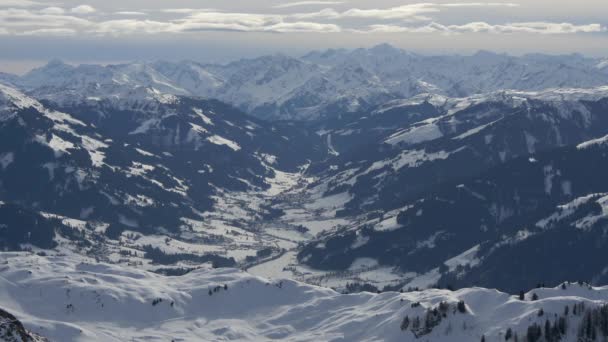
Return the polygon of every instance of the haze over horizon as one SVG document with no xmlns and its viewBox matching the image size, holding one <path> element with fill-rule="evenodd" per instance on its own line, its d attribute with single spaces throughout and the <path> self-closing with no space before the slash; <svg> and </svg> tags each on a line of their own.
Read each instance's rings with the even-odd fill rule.
<svg viewBox="0 0 608 342">
<path fill-rule="evenodd" d="M 83 64 L 104 65 L 121 64 L 139 62 L 152 62 L 161 60 L 176 61 L 190 60 L 196 62 L 214 64 L 226 64 L 244 58 L 254 58 L 271 55 L 285 55 L 297 58 L 314 51 L 325 51 L 325 49 L 300 51 L 296 53 L 289 53 L 285 51 L 263 51 L 242 56 L 237 56 L 221 58 L 206 58 L 211 56 L 202 54 L 198 57 L 188 58 L 139 58 L 119 60 L 78 60 L 55 57 L 50 57 L 45 60 L 0 60 L 0 72 L 18 75 L 23 75 L 32 70 L 46 65 L 54 61 L 60 61 L 67 64 L 75 66 Z M 516 56 L 538 53 L 533 51 L 516 54 L 502 51 L 495 51 L 482 49 L 466 51 L 417 51 L 404 49 L 402 50 L 426 56 L 457 55 L 468 56 L 483 52 Z M 585 57 L 606 57 L 608 54 L 604 55 L 593 55 L 581 54 L 577 52 L 570 52 L 556 53 L 546 52 L 541 54 L 558 56 L 563 55 L 579 54 Z M 389 43 L 382 43 L 367 47 L 347 48 L 342 48 L 350 51 L 360 48 L 372 48 L 379 45 L 386 44 L 397 47 Z"/>
<path fill-rule="evenodd" d="M 0 54 L 0 71 L 22 73 L 55 57 L 74 63 L 112 63 L 136 60 L 178 60 L 187 59 L 204 62 L 221 62 L 242 58 L 278 53 L 296 56 L 312 50 L 341 47 L 346 48 L 370 47 L 382 43 L 389 43 L 397 47 L 423 54 L 471 54 L 480 49 L 516 55 L 533 52 L 555 54 L 581 53 L 590 56 L 606 56 L 602 48 L 608 41 L 607 25 L 608 7 L 600 0 L 586 0 L 575 4 L 565 1 L 532 0 L 483 2 L 438 0 L 431 2 L 383 0 L 373 2 L 357 0 L 343 1 L 224 1 L 212 0 L 202 1 L 182 0 L 169 3 L 165 1 L 92 1 L 70 0 L 59 3 L 54 1 L 6 0 L 0 2 L 0 42 L 5 47 Z"/>
</svg>

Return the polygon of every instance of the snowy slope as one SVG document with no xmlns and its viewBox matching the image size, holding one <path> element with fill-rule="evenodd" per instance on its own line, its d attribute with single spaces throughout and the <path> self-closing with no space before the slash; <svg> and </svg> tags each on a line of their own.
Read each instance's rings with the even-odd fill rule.
<svg viewBox="0 0 608 342">
<path fill-rule="evenodd" d="M 426 191 L 437 182 L 469 177 L 483 170 L 519 156 L 566 145 L 574 145 L 608 132 L 608 125 L 603 114 L 608 96 L 608 87 L 592 88 L 557 88 L 531 92 L 515 91 L 500 91 L 460 98 L 453 98 L 427 94 L 408 99 L 391 101 L 372 110 L 333 120 L 328 120 L 319 125 L 317 133 L 324 139 L 330 137 L 334 148 L 340 153 L 338 157 L 311 165 L 311 169 L 327 187 L 328 195 L 346 191 L 354 196 L 349 206 L 357 213 L 360 208 L 393 210 Z"/>
<path fill-rule="evenodd" d="M 546 319 L 562 314 L 566 305 L 585 303 L 587 308 L 593 308 L 608 299 L 608 289 L 569 284 L 562 288 L 537 289 L 526 294 L 524 300 L 498 291 L 479 288 L 464 289 L 454 292 L 447 290 L 430 290 L 418 292 L 372 294 L 364 292 L 349 295 L 284 279 L 264 279 L 233 269 L 212 269 L 204 267 L 182 276 L 168 277 L 131 268 L 91 262 L 69 256 L 52 255 L 44 257 L 23 253 L 1 253 L 0 258 L 0 302 L 5 310 L 13 313 L 29 329 L 54 341 L 125 341 L 129 340 L 220 341 L 232 340 L 247 341 L 274 340 L 309 341 L 418 341 L 415 333 L 424 341 L 478 341 L 484 334 L 487 341 L 502 341 L 508 328 L 523 337 L 528 326 L 536 322 L 543 324 Z M 574 341 L 581 317 L 570 314 L 565 341 Z M 420 328 L 409 326 L 402 330 L 401 326 L 406 315 L 412 323 L 418 316 L 422 323 Z M 433 324 L 424 324 L 433 308 L 439 313 Z M 463 312 L 456 309 L 459 301 L 464 301 Z M 535 294 L 540 298 L 535 301 L 530 298 Z"/>
<path fill-rule="evenodd" d="M 326 277 L 323 282 L 342 288 L 347 281 L 371 284 L 379 288 L 389 288 L 417 286 L 484 286 L 513 291 L 543 283 L 553 286 L 567 279 L 588 279 L 595 284 L 606 283 L 606 264 L 601 255 L 607 241 L 604 236 L 607 222 L 606 195 L 608 188 L 604 175 L 607 169 L 605 137 L 573 146 L 554 147 L 506 161 L 475 175 L 445 181 L 435 186 L 430 185 L 417 197 L 402 202 L 402 207 L 394 210 L 384 201 L 371 202 L 378 210 L 340 217 L 348 223 L 318 236 L 299 250 L 298 261 L 316 269 L 317 278 Z M 406 177 L 402 183 L 393 183 L 386 192 L 390 195 L 409 184 Z M 427 154 L 425 163 L 441 163 L 440 157 L 432 162 Z M 470 159 L 456 159 L 456 163 L 471 164 Z M 348 172 L 341 172 L 335 177 L 348 177 Z M 354 273 L 363 261 L 367 266 Z M 401 273 L 388 281 L 385 277 Z M 301 266 L 292 269 L 303 272 Z M 326 200 L 336 195 L 325 195 Z M 447 170 L 456 171 L 456 165 Z"/>
<path fill-rule="evenodd" d="M 270 248 L 277 253 L 283 240 L 266 235 L 258 229 L 259 223 L 268 212 L 266 203 L 273 196 L 290 187 L 299 174 L 298 166 L 314 155 L 316 143 L 297 128 L 266 124 L 220 102 L 167 95 L 138 88 L 132 91 L 143 97 L 129 96 L 115 100 L 95 100 L 75 106 L 51 107 L 13 88 L 0 85 L 0 200 L 44 214 L 58 216 L 72 224 L 74 233 L 62 231 L 57 240 L 84 254 L 95 255 L 104 260 L 131 262 L 125 257 L 132 253 L 156 263 L 174 264 L 181 261 L 202 262 L 212 256 L 216 261 L 241 262 L 255 260 L 257 251 Z M 18 249 L 24 240 L 0 230 L 0 246 Z M 122 106 L 129 101 L 141 101 L 142 106 Z M 26 232 L 29 227 L 18 227 L 18 220 L 14 220 L 14 229 Z M 169 254 L 168 258 L 158 251 Z"/>
</svg>

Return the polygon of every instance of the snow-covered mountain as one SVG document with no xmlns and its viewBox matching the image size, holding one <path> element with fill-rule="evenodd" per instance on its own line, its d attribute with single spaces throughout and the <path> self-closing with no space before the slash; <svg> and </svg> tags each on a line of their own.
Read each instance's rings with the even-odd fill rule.
<svg viewBox="0 0 608 342">
<path fill-rule="evenodd" d="M 5 214 L 0 240 L 3 247 L 17 248 L 28 243 L 48 249 L 67 238 L 85 254 L 95 254 L 104 259 L 119 259 L 124 246 L 137 247 L 142 255 L 148 251 L 148 259 L 162 261 L 164 254 L 148 248 L 166 239 L 176 239 L 171 247 L 168 240 L 162 243 L 164 251 L 171 251 L 174 260 L 206 260 L 210 254 L 222 263 L 233 264 L 248 257 L 255 258 L 257 251 L 273 246 L 274 240 L 252 232 L 251 224 L 269 213 L 262 205 L 264 196 L 271 196 L 289 181 L 286 170 L 297 174 L 299 166 L 326 153 L 317 143 L 297 128 L 268 125 L 220 102 L 167 95 L 139 87 L 132 91 L 137 96 L 102 99 L 90 98 L 73 106 L 45 104 L 10 87 L 0 85 L 0 199 L 6 203 L 0 208 Z M 22 225 L 42 221 L 42 217 L 57 218 L 72 229 L 58 230 L 56 237 L 52 229 L 42 229 L 40 238 Z M 126 230 L 130 242 L 120 240 Z M 220 220 L 215 217 L 219 212 L 227 215 Z M 22 216 L 23 209 L 32 213 Z"/>
<path fill-rule="evenodd" d="M 509 282 L 483 279 L 483 266 L 452 279 L 454 269 L 441 266 L 468 251 L 498 243 L 514 231 L 504 226 L 504 219 L 526 214 L 517 227 L 530 226 L 576 198 L 607 192 L 599 183 L 581 190 L 579 182 L 593 180 L 590 176 L 573 183 L 578 174 L 551 189 L 568 187 L 568 191 L 546 194 L 546 178 L 538 178 L 538 193 L 530 193 L 528 199 L 545 209 L 534 213 L 521 211 L 517 205 L 501 198 L 474 203 L 464 199 L 456 186 L 479 180 L 483 176 L 511 190 L 515 181 L 490 170 L 507 168 L 518 160 L 557 149 L 566 156 L 567 148 L 607 134 L 607 88 L 557 88 L 540 91 L 505 90 L 457 98 L 427 92 L 407 99 L 390 100 L 370 110 L 344 113 L 311 123 L 292 122 L 270 123 L 251 118 L 220 102 L 164 93 L 156 88 L 137 85 L 144 77 L 134 77 L 134 84 L 50 91 L 39 100 L 12 87 L 2 86 L 0 106 L 2 110 L 1 192 L 9 228 L 18 230 L 21 210 L 26 210 L 30 222 L 52 217 L 65 226 L 56 233 L 42 228 L 42 241 L 33 245 L 68 247 L 73 240 L 82 254 L 103 255 L 103 260 L 141 264 L 153 270 L 161 264 L 184 268 L 208 260 L 220 265 L 241 265 L 263 275 L 285 274 L 307 282 L 345 288 L 349 281 L 367 283 L 375 269 L 382 269 L 386 277 L 372 285 L 380 288 L 411 284 L 430 287 L 438 282 L 458 286 L 482 284 L 513 291 L 542 280 L 555 285 L 575 273 L 555 273 L 555 278 L 531 279 L 520 273 Z M 439 195 L 475 211 L 463 225 L 490 231 L 490 235 L 448 226 L 460 219 L 459 210 L 449 219 L 452 208 L 444 208 L 433 197 Z M 433 203 L 440 221 L 425 222 L 424 208 L 420 209 L 421 236 L 413 234 L 414 229 L 400 229 L 407 212 Z M 601 263 L 578 275 L 596 283 L 602 280 Z M 4 244 L 16 249 L 29 240 L 20 235 Z M 372 55 L 393 55 L 395 50 L 380 46 Z M 279 63 L 277 76 L 294 66 Z M 491 189 L 480 189 L 474 192 L 490 199 Z M 443 243 L 451 246 L 438 254 L 433 248 Z M 538 169 L 521 169 L 531 180 Z M 340 282 L 327 275 L 333 272 L 339 274 Z M 358 55 L 370 55 L 368 50 L 357 50 Z M 158 68 L 169 74 L 168 64 Z M 292 270 L 282 273 L 268 267 Z M 273 261 L 267 266 L 258 263 Z"/>
<path fill-rule="evenodd" d="M 604 176 L 608 170 L 608 71 L 605 60 L 571 56 L 529 55 L 518 57 L 482 52 L 472 56 L 421 56 L 382 44 L 370 49 L 316 51 L 299 58 L 277 55 L 213 65 L 188 61 L 71 66 L 56 60 L 23 76 L 0 74 L 0 248 L 28 253 L 0 252 L 0 334 L 0 338 L 67 340 L 131 340 L 149 336 L 177 340 L 364 340 L 495 341 L 519 337 L 534 341 L 540 330 L 547 340 L 569 341 L 604 334 L 605 288 L 576 284 L 534 290 L 520 297 L 511 295 L 541 284 L 557 286 L 568 280 L 608 284 L 607 265 L 601 256 L 608 245 L 608 184 Z M 461 289 L 415 291 L 435 287 Z M 471 286 L 493 287 L 510 294 Z M 578 313 L 564 314 L 564 306 Z"/>
<path fill-rule="evenodd" d="M 566 147 L 518 158 L 463 181 L 445 182 L 396 211 L 378 212 L 374 216 L 370 215 L 355 224 L 324 234 L 301 250 L 299 257 L 301 261 L 314 267 L 329 270 L 350 270 L 362 260 L 374 260 L 373 266 L 397 266 L 404 275 L 401 279 L 401 286 L 425 286 L 438 283 L 443 286 L 466 286 L 477 285 L 502 289 L 512 293 L 539 283 L 555 285 L 569 277 L 605 284 L 605 264 L 600 256 L 605 247 L 606 211 L 605 191 L 608 187 L 602 176 L 606 169 L 606 147 L 598 143 L 582 148 Z M 580 165 L 593 165 L 592 169 Z M 426 284 L 419 283 L 423 277 Z"/>
<path fill-rule="evenodd" d="M 0 271 L 0 301 L 5 309 L 19 319 L 27 329 L 55 341 L 126 341 L 144 339 L 183 341 L 221 341 L 230 340 L 249 341 L 272 340 L 307 341 L 480 341 L 529 340 L 530 335 L 553 336 L 562 341 L 573 341 L 591 334 L 606 337 L 602 321 L 606 316 L 607 288 L 571 283 L 555 288 L 539 288 L 518 296 L 481 288 L 400 292 L 341 294 L 330 289 L 312 286 L 286 279 L 264 279 L 233 269 L 211 269 L 203 267 L 178 277 L 160 275 L 128 267 L 99 263 L 69 256 L 49 255 L 44 257 L 22 253 L 3 253 Z"/>
<path fill-rule="evenodd" d="M 505 89 L 535 91 L 557 87 L 586 88 L 605 85 L 608 80 L 608 71 L 605 60 L 588 58 L 578 55 L 556 56 L 534 54 L 517 57 L 483 51 L 471 56 L 424 56 L 415 54 L 384 44 L 369 49 L 337 50 L 310 53 L 300 58 L 278 55 L 265 56 L 253 59 L 244 59 L 223 65 L 200 64 L 192 61 L 139 63 L 103 66 L 91 65 L 71 66 L 56 60 L 23 76 L 0 75 L 0 81 L 18 86 L 40 98 L 47 97 L 58 101 L 76 97 L 109 95 L 121 88 L 139 86 L 154 88 L 163 93 L 220 99 L 260 118 L 307 120 L 370 109 L 391 99 L 407 98 L 424 93 L 433 93 L 453 97 L 459 97 Z"/>
<path fill-rule="evenodd" d="M 365 265 L 364 269 L 397 269 L 390 282 L 379 282 L 377 286 L 426 286 L 437 283 L 454 286 L 484 285 L 514 292 L 538 283 L 557 284 L 568 276 L 603 283 L 606 265 L 596 257 L 605 239 L 600 237 L 605 229 L 602 195 L 608 184 L 603 179 L 606 151 L 603 138 L 608 132 L 606 117 L 608 95 L 605 88 L 590 89 L 557 89 L 535 93 L 504 92 L 459 99 L 432 97 L 389 103 L 337 129 L 329 127 L 320 133 L 331 136 L 340 153 L 337 157 L 313 165 L 308 169 L 319 176 L 309 191 L 322 193 L 322 199 L 339 201 L 336 216 L 344 220 L 341 226 L 324 232 L 297 253 L 299 262 L 325 271 L 346 274 Z M 389 126 L 396 118 L 421 120 L 398 128 Z M 362 140 L 368 143 L 353 150 L 345 149 L 351 141 Z M 562 252 L 566 248 L 577 256 L 572 259 Z M 571 260 L 588 265 L 584 269 L 573 265 Z"/>
<path fill-rule="evenodd" d="M 327 184 L 326 193 L 348 192 L 354 196 L 347 206 L 354 211 L 380 209 L 389 210 L 398 208 L 439 183 L 470 177 L 513 158 L 557 147 L 576 144 L 608 133 L 608 123 L 605 116 L 608 94 L 608 87 L 600 87 L 589 89 L 553 89 L 537 92 L 502 91 L 462 98 L 451 98 L 435 95 L 422 95 L 409 99 L 389 102 L 371 111 L 345 117 L 340 120 L 326 121 L 318 126 L 318 134 L 325 138 L 331 138 L 332 145 L 340 155 L 335 158 L 311 165 L 311 169 Z"/>
</svg>

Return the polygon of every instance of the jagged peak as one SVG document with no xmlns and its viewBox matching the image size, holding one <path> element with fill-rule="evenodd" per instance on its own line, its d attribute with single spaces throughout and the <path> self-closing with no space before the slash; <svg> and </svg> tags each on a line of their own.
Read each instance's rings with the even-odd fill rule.
<svg viewBox="0 0 608 342">
<path fill-rule="evenodd" d="M 48 67 L 53 67 L 69 65 L 62 60 L 58 58 L 52 58 L 54 59 L 49 60 L 47 64 L 45 65 Z"/>
<path fill-rule="evenodd" d="M 381 43 L 370 48 L 369 51 L 377 53 L 401 53 L 404 51 L 388 43 Z"/>
</svg>

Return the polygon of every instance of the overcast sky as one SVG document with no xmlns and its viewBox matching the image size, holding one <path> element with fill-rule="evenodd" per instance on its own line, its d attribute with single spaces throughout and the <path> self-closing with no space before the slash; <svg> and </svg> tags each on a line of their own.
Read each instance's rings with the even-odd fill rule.
<svg viewBox="0 0 608 342">
<path fill-rule="evenodd" d="M 298 55 L 313 49 L 366 47 L 385 42 L 416 52 L 430 54 L 460 53 L 467 54 L 481 49 L 518 54 L 529 52 L 564 53 L 577 52 L 594 56 L 608 56 L 608 0 L 491 0 L 487 2 L 446 0 L 413 1 L 409 0 L 320 0 L 314 1 L 241 0 L 121 0 L 86 1 L 78 0 L 0 0 L 0 70 L 19 73 L 53 58 L 57 58 L 76 63 L 109 63 L 133 60 L 182 59 L 218 62 L 276 52 Z"/>
</svg>

